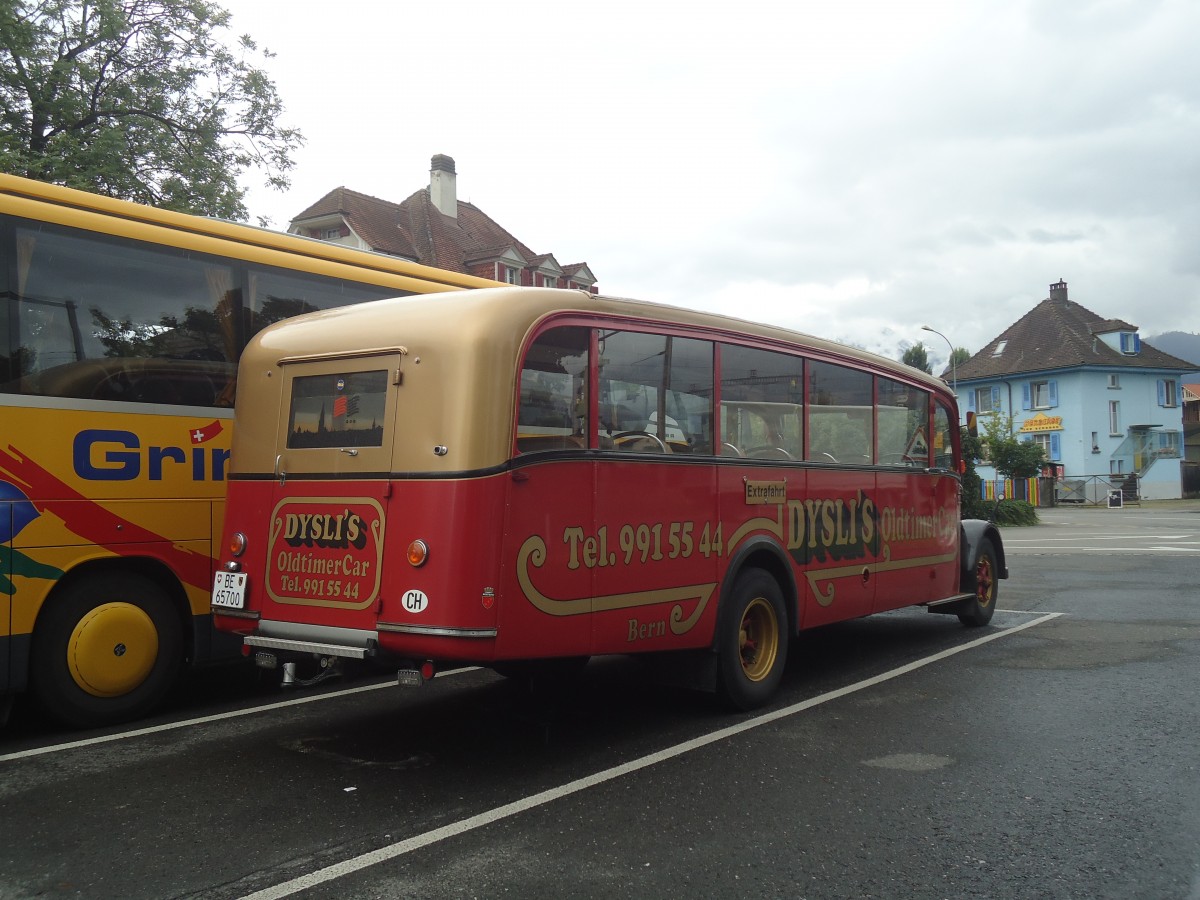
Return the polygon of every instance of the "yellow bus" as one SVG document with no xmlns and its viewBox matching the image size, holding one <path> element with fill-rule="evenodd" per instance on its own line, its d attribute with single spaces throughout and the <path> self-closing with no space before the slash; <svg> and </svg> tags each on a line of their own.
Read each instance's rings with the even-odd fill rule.
<svg viewBox="0 0 1200 900">
<path fill-rule="evenodd" d="M 71 726 L 93 726 L 140 716 L 161 699 L 185 664 L 200 665 L 236 654 L 238 644 L 213 631 L 209 603 L 230 449 L 236 369 L 243 347 L 261 328 L 290 316 L 388 297 L 488 286 L 495 283 L 364 251 L 238 224 L 169 212 L 0 174 L 0 265 L 5 300 L 0 329 L 0 720 L 7 716 L 14 695 L 30 688 L 48 715 Z"/>
<path fill-rule="evenodd" d="M 977 628 L 990 622 L 1006 566 L 1000 534 L 990 522 L 960 519 L 962 456 L 955 398 L 945 383 L 907 366 L 811 336 L 720 316 L 567 290 L 501 288 L 462 293 L 436 301 L 410 296 L 298 317 L 258 333 L 243 355 L 223 554 L 211 595 L 217 628 L 239 635 L 263 667 L 304 665 L 320 673 L 349 658 L 396 666 L 402 684 L 419 684 L 443 664 L 476 663 L 506 674 L 555 671 L 600 654 L 667 654 L 735 708 L 767 703 L 783 672 L 790 641 L 803 629 L 906 606 L 923 606 Z"/>
</svg>

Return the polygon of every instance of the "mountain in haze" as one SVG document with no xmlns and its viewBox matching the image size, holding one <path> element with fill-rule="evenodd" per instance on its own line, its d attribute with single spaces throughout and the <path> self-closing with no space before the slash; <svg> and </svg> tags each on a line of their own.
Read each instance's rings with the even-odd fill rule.
<svg viewBox="0 0 1200 900">
<path fill-rule="evenodd" d="M 1175 331 L 1170 331 L 1157 336 L 1147 337 L 1146 341 L 1155 348 L 1195 364 L 1200 371 L 1200 334 Z"/>
</svg>

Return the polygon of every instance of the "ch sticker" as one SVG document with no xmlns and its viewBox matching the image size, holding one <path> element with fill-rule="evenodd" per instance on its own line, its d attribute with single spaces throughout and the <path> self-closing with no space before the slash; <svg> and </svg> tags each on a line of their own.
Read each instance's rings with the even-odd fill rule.
<svg viewBox="0 0 1200 900">
<path fill-rule="evenodd" d="M 417 590 L 407 590 L 402 597 L 402 605 L 406 612 L 417 614 L 422 612 L 429 607 L 429 599 L 423 591 Z"/>
</svg>

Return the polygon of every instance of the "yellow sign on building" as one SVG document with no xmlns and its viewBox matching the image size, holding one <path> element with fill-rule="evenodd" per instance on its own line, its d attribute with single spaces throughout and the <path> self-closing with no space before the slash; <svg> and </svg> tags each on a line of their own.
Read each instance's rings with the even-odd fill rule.
<svg viewBox="0 0 1200 900">
<path fill-rule="evenodd" d="M 1029 433 L 1055 431 L 1063 431 L 1062 418 L 1057 416 L 1051 417 L 1041 413 L 1037 414 L 1024 422 L 1019 430 L 1020 433 Z"/>
</svg>

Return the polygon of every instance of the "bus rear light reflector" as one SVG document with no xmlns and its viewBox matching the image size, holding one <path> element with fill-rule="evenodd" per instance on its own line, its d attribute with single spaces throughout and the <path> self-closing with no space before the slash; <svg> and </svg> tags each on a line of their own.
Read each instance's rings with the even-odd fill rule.
<svg viewBox="0 0 1200 900">
<path fill-rule="evenodd" d="M 247 544 L 247 538 L 242 532 L 236 532 L 231 535 L 228 549 L 233 556 L 241 556 L 245 551 Z"/>
<path fill-rule="evenodd" d="M 410 564 L 414 567 L 420 567 L 426 562 L 428 555 L 428 548 L 424 541 L 419 539 L 414 541 L 407 547 L 407 557 Z"/>
</svg>

